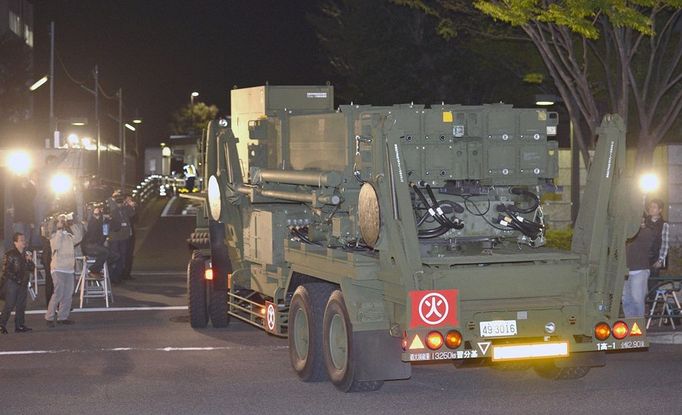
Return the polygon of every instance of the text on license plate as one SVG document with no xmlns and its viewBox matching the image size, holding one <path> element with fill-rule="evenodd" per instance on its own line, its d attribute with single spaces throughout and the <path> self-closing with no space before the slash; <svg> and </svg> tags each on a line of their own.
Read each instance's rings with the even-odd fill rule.
<svg viewBox="0 0 682 415">
<path fill-rule="evenodd" d="M 516 320 L 496 320 L 492 321 L 484 321 L 480 322 L 480 337 L 491 337 L 514 336 L 518 334 L 517 329 L 517 325 Z"/>
</svg>

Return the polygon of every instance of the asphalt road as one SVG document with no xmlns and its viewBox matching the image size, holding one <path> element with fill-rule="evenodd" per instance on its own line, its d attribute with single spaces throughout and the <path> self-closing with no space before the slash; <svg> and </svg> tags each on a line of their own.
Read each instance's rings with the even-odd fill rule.
<svg viewBox="0 0 682 415">
<path fill-rule="evenodd" d="M 0 337 L 0 388 L 2 395 L 1 414 L 332 414 L 424 414 L 475 413 L 479 414 L 616 413 L 642 414 L 647 413 L 680 414 L 681 398 L 682 348 L 678 345 L 652 345 L 649 352 L 610 354 L 605 367 L 594 369 L 583 379 L 572 381 L 550 381 L 540 378 L 532 371 L 502 371 L 489 368 L 459 369 L 449 364 L 414 366 L 411 380 L 387 382 L 377 393 L 347 394 L 339 392 L 328 382 L 308 384 L 300 382 L 289 367 L 287 341 L 266 334 L 241 322 L 233 321 L 227 329 L 192 330 L 186 323 L 186 311 L 181 310 L 74 313 L 77 325 L 50 329 L 42 325 L 41 316 L 31 315 L 28 321 L 37 330 L 27 334 L 11 334 Z"/>
<path fill-rule="evenodd" d="M 127 311 L 93 311 L 101 305 L 96 299 L 83 311 L 77 310 L 71 316 L 78 324 L 68 327 L 47 328 L 40 312 L 44 300 L 33 303 L 26 323 L 35 329 L 32 333 L 0 335 L 0 415 L 29 414 L 407 414 L 414 415 L 464 413 L 487 414 L 676 414 L 681 413 L 682 345 L 653 344 L 648 352 L 609 354 L 606 367 L 592 370 L 585 378 L 573 381 L 550 381 L 540 378 L 532 371 L 504 371 L 487 368 L 455 368 L 452 364 L 414 365 L 411 380 L 387 382 L 378 392 L 344 395 L 327 382 L 309 384 L 300 382 L 290 368 L 286 341 L 234 320 L 227 329 L 192 330 L 187 321 L 183 268 L 189 254 L 183 241 L 191 228 L 191 218 L 169 216 L 149 224 L 142 223 L 138 243 L 134 280 L 114 287 L 115 307 L 134 308 Z"/>
</svg>

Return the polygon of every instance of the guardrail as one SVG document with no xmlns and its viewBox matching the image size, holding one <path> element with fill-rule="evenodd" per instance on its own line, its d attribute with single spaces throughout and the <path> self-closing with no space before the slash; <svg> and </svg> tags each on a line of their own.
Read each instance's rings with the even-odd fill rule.
<svg viewBox="0 0 682 415">
<path fill-rule="evenodd" d="M 179 188 L 183 187 L 186 180 L 169 176 L 155 175 L 150 175 L 132 190 L 132 194 L 139 204 L 143 204 L 152 198 L 161 197 L 168 197 L 176 194 Z"/>
</svg>

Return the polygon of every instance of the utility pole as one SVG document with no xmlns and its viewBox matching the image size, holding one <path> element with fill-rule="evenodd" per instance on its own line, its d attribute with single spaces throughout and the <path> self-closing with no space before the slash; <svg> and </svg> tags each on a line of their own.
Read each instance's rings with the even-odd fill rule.
<svg viewBox="0 0 682 415">
<path fill-rule="evenodd" d="M 97 158 L 97 171 L 99 176 L 101 174 L 100 170 L 101 166 L 101 148 L 100 150 L 101 142 L 100 129 L 99 106 L 99 96 L 98 71 L 98 67 L 99 66 L 95 65 L 94 72 L 94 76 L 95 108 L 96 132 Z"/>
<path fill-rule="evenodd" d="M 121 150 L 122 160 L 121 184 L 121 188 L 122 192 L 125 192 L 126 174 L 126 159 L 125 150 L 126 152 L 123 118 L 123 105 L 122 90 L 120 87 L 118 92 L 119 104 L 119 120 L 118 118 L 119 126 L 119 146 Z"/>
<path fill-rule="evenodd" d="M 49 123 L 50 135 L 52 135 L 54 147 L 57 147 L 59 143 L 56 133 L 54 113 L 54 93 L 55 85 L 54 68 L 55 46 L 55 24 L 53 20 L 50 24 L 50 73 L 49 77 L 50 83 L 50 90 L 49 113 Z"/>
</svg>

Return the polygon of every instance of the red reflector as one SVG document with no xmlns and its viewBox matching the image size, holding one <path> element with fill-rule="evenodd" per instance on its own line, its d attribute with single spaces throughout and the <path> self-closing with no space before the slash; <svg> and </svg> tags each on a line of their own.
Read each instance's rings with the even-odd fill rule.
<svg viewBox="0 0 682 415">
<path fill-rule="evenodd" d="M 211 268 L 209 268 L 205 270 L 205 274 L 204 276 L 206 280 L 213 280 L 213 272 Z"/>
<path fill-rule="evenodd" d="M 594 329 L 594 333 L 595 337 L 596 338 L 601 341 L 603 341 L 607 339 L 611 333 L 611 329 L 607 323 L 601 322 L 596 325 Z"/>
<path fill-rule="evenodd" d="M 622 321 L 617 321 L 619 322 L 614 323 L 612 331 L 613 337 L 617 339 L 617 340 L 621 340 L 625 338 L 628 334 L 629 333 L 629 329 L 626 323 Z"/>
</svg>

